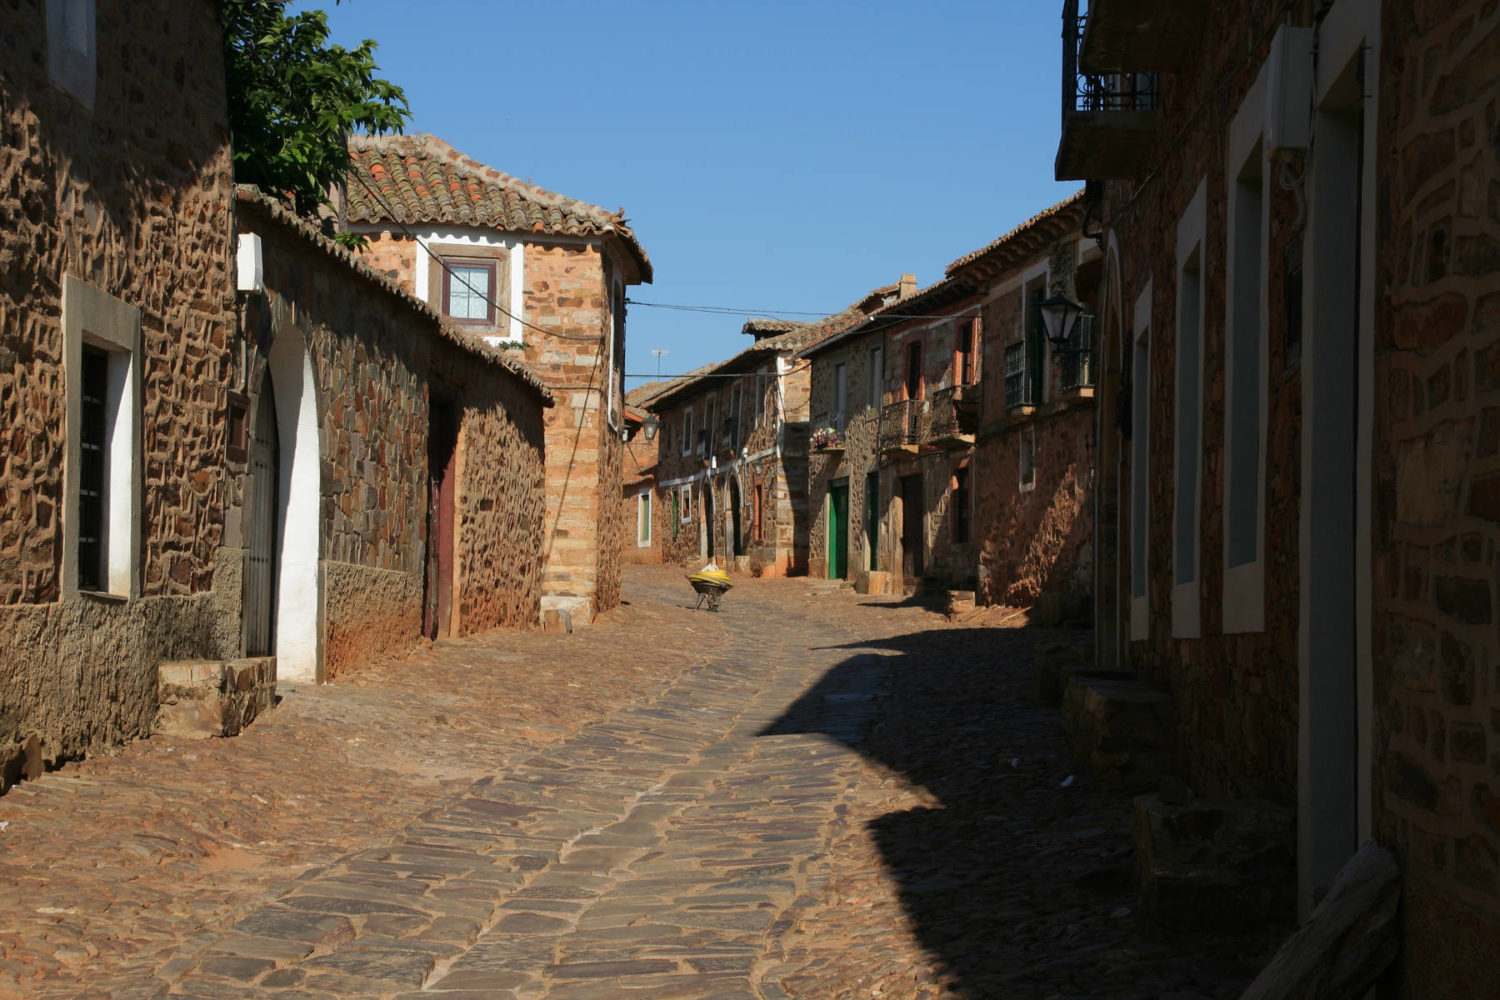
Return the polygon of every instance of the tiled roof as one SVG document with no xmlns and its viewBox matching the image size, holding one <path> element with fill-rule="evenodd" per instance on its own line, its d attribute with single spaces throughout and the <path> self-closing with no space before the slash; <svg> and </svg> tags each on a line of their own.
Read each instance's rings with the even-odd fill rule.
<svg viewBox="0 0 1500 1000">
<path fill-rule="evenodd" d="M 912 316 L 924 316 L 973 295 L 976 290 L 966 281 L 948 276 L 905 298 L 890 302 L 839 333 L 819 340 L 799 352 L 799 357 L 810 357 L 843 341 L 877 329 L 884 329 Z"/>
<path fill-rule="evenodd" d="M 360 223 L 437 223 L 491 228 L 505 232 L 616 238 L 634 261 L 643 282 L 652 281 L 652 267 L 622 211 L 615 212 L 538 187 L 472 159 L 432 134 L 418 133 L 406 135 L 354 136 L 349 139 L 353 176 L 347 185 L 348 221 Z"/>
<path fill-rule="evenodd" d="M 508 371 L 539 395 L 546 406 L 554 405 L 553 393 L 534 372 L 505 352 L 468 334 L 447 321 L 426 302 L 413 296 L 394 280 L 372 268 L 352 252 L 326 236 L 313 224 L 254 186 L 241 184 L 236 186 L 236 203 L 259 210 L 272 222 L 293 233 L 375 285 L 432 321 L 439 335 L 471 354 Z"/>
<path fill-rule="evenodd" d="M 1035 253 L 1049 240 L 1054 239 L 1082 223 L 1084 190 L 1080 190 L 1068 198 L 1038 213 L 985 246 L 957 259 L 946 268 L 946 274 L 952 276 L 963 270 L 978 272 L 975 277 L 990 275 Z"/>
</svg>

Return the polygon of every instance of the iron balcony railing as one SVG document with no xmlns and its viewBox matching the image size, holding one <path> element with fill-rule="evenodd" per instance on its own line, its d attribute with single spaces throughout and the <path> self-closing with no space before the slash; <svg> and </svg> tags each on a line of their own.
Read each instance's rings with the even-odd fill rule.
<svg viewBox="0 0 1500 1000">
<path fill-rule="evenodd" d="M 1160 107 L 1160 88 L 1158 76 L 1152 73 L 1120 73 L 1098 74 L 1080 71 L 1078 59 L 1088 15 L 1079 13 L 1079 0 L 1065 0 L 1063 19 L 1062 102 L 1064 119 L 1070 112 L 1149 111 Z"/>
<path fill-rule="evenodd" d="M 978 422 L 978 386 L 957 385 L 939 390 L 931 397 L 929 423 L 933 438 L 952 438 L 976 434 Z"/>
<path fill-rule="evenodd" d="M 1005 403 L 1007 408 L 1032 405 L 1033 401 L 1033 388 L 1028 361 L 1025 340 L 1007 346 L 1005 350 Z"/>
<path fill-rule="evenodd" d="M 879 438 L 879 446 L 882 451 L 907 446 L 919 445 L 928 439 L 931 425 L 928 401 L 924 399 L 909 399 L 888 404 L 882 408 Z"/>
</svg>

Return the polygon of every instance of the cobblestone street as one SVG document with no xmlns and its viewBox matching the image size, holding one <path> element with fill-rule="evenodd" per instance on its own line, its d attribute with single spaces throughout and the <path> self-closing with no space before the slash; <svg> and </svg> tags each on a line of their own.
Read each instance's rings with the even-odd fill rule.
<svg viewBox="0 0 1500 1000">
<path fill-rule="evenodd" d="M 329 687 L 284 689 L 281 704 L 239 738 L 183 744 L 151 739 L 22 784 L 0 800 L 0 997 L 237 997 L 652 998 L 917 997 L 1235 997 L 1283 933 L 1154 940 L 1130 909 L 1129 800 L 1098 788 L 1067 759 L 1056 714 L 1029 701 L 1029 648 L 1046 634 L 989 610 L 952 623 L 930 611 L 805 580 L 740 581 L 717 616 L 696 611 L 680 570 L 657 567 L 627 571 L 626 605 L 573 636 L 510 632 L 432 646 L 405 661 L 376 664 Z"/>
</svg>

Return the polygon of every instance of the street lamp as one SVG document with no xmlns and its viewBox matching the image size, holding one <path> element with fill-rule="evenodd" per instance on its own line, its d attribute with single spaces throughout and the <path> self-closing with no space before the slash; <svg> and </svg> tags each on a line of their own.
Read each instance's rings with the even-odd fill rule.
<svg viewBox="0 0 1500 1000">
<path fill-rule="evenodd" d="M 649 442 L 653 441 L 660 426 L 660 420 L 654 415 L 647 415 L 642 422 L 642 429 L 645 441 Z"/>
<path fill-rule="evenodd" d="M 1055 356 L 1087 353 L 1090 345 L 1071 346 L 1084 306 L 1059 292 L 1038 304 L 1047 339 L 1051 345 Z"/>
</svg>

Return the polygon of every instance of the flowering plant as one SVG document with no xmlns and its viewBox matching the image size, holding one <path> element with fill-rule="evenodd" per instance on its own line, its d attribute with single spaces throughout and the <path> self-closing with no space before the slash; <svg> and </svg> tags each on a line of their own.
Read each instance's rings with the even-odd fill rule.
<svg viewBox="0 0 1500 1000">
<path fill-rule="evenodd" d="M 811 442 L 814 448 L 824 448 L 844 445 L 846 437 L 845 432 L 829 427 L 814 430 L 811 435 Z"/>
</svg>

